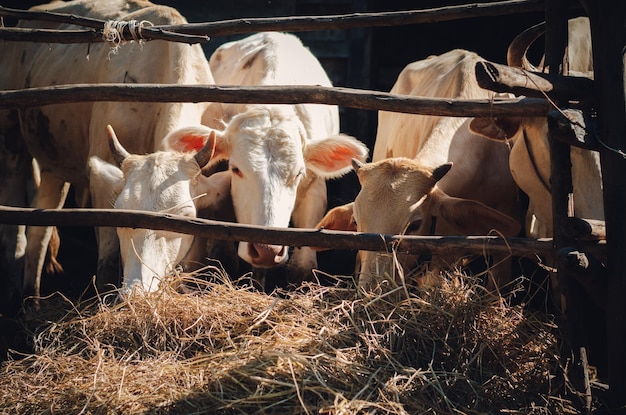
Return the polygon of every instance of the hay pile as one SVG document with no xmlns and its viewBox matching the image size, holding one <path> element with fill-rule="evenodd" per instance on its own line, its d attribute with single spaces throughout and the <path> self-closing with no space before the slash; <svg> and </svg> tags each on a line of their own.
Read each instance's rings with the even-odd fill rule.
<svg viewBox="0 0 626 415">
<path fill-rule="evenodd" d="M 124 414 L 248 413 L 341 414 L 374 413 L 378 414 L 575 413 L 570 401 L 562 397 L 563 363 L 560 358 L 554 324 L 519 307 L 504 304 L 502 299 L 486 294 L 479 284 L 455 274 L 436 289 L 426 290 L 403 286 L 364 296 L 345 283 L 330 288 L 311 284 L 298 291 L 268 295 L 223 281 L 208 282 L 190 277 L 182 278 L 187 286 L 195 284 L 194 289 L 181 293 L 179 276 L 154 293 L 136 292 L 117 304 L 107 305 L 107 301 L 70 309 L 63 318 L 43 325 L 34 337 L 35 352 L 7 362 L 2 366 L 0 412 L 38 414 Z"/>
</svg>

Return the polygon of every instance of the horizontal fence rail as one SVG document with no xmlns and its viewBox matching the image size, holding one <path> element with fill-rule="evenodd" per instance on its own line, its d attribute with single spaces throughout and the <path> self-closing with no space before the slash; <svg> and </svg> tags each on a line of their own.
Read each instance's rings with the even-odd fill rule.
<svg viewBox="0 0 626 415">
<path fill-rule="evenodd" d="M 553 249 L 552 239 L 533 239 L 516 237 L 504 238 L 496 235 L 480 236 L 413 236 L 335 231 L 321 229 L 277 228 L 248 225 L 197 218 L 192 219 L 177 215 L 151 212 L 108 209 L 37 209 L 0 206 L 0 223 L 16 225 L 43 226 L 99 226 L 139 228 L 170 231 L 221 240 L 240 241 L 280 244 L 296 247 L 311 246 L 319 248 L 380 251 L 389 251 L 396 249 L 400 252 L 406 252 L 418 254 L 447 254 L 452 249 L 472 254 L 508 254 L 534 257 L 552 255 Z M 602 258 L 605 246 L 603 242 L 583 243 L 590 253 L 597 253 Z"/>
<path fill-rule="evenodd" d="M 367 110 L 378 110 L 429 115 L 463 117 L 520 116 L 545 116 L 552 108 L 547 100 L 539 98 L 526 98 L 466 100 L 442 98 L 424 98 L 366 90 L 337 87 L 303 86 L 258 86 L 250 87 L 215 85 L 118 84 L 73 84 L 5 91 L 0 91 L 0 109 L 7 109 L 76 102 L 95 101 L 158 102 L 209 102 L 242 103 L 285 104 L 312 103 L 334 105 Z"/>
<path fill-rule="evenodd" d="M 21 28 L 4 27 L 0 28 L 0 40 L 13 41 L 24 41 L 54 43 L 91 43 L 107 41 L 103 34 L 106 21 L 98 19 L 67 14 L 13 9 L 0 6 L 0 17 L 8 17 L 26 20 L 47 21 L 70 24 L 92 28 L 92 30 L 61 30 L 55 29 Z M 141 40 L 163 40 L 191 44 L 207 42 L 210 38 L 205 35 L 193 35 L 168 31 L 162 28 L 148 25 L 141 25 Z M 131 33 L 130 27 L 126 26 L 121 33 L 124 39 L 133 39 L 138 35 Z"/>
<path fill-rule="evenodd" d="M 190 43 L 209 39 L 188 38 L 174 39 L 171 32 L 204 37 L 209 36 L 221 36 L 250 33 L 260 31 L 285 31 L 294 32 L 343 29 L 362 27 L 378 27 L 440 22 L 475 17 L 493 16 L 542 11 L 545 7 L 543 0 L 508 0 L 499 2 L 475 3 L 418 10 L 369 13 L 356 13 L 341 15 L 295 16 L 272 18 L 244 18 L 205 23 L 192 23 L 183 25 L 146 27 L 144 40 L 163 39 Z M 91 28 L 87 30 L 59 31 L 48 31 L 37 29 L 26 29 L 0 28 L 0 40 L 44 42 L 45 43 L 84 43 L 101 42 L 104 21 L 57 13 L 34 12 L 7 8 L 0 6 L 0 16 L 29 20 L 39 20 L 73 24 Z M 127 27 L 123 34 L 128 40 L 133 37 Z"/>
<path fill-rule="evenodd" d="M 102 30 L 67 30 L 45 29 L 10 28 L 0 28 L 0 41 L 16 41 L 69 44 L 76 43 L 98 43 L 108 41 L 103 38 Z M 158 40 L 190 44 L 206 43 L 211 39 L 207 36 L 189 35 L 167 31 L 159 28 L 147 26 L 142 28 L 142 34 L 141 41 Z M 128 35 L 124 35 L 129 37 L 124 39 L 133 39 Z"/>
</svg>

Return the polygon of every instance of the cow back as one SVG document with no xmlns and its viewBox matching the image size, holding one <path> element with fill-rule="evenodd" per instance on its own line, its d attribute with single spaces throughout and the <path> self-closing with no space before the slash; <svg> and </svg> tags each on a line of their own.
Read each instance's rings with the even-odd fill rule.
<svg viewBox="0 0 626 415">
<path fill-rule="evenodd" d="M 431 56 L 423 60 L 408 64 L 402 71 L 390 92 L 394 94 L 435 98 L 469 99 L 489 98 L 490 92 L 478 86 L 474 73 L 475 64 L 481 58 L 475 53 L 462 50 L 453 50 L 438 56 Z M 391 157 L 403 157 L 416 158 L 425 147 L 446 147 L 450 138 L 448 133 L 455 131 L 465 119 L 459 118 L 397 113 L 380 111 L 376 141 L 372 160 L 376 161 Z M 446 161 L 447 154 L 437 157 L 438 151 L 433 152 L 422 158 L 424 164 L 434 166 Z"/>
<path fill-rule="evenodd" d="M 290 34 L 274 32 L 263 32 L 248 37 L 243 40 L 230 42 L 221 45 L 210 57 L 210 67 L 217 84 L 226 85 L 254 86 L 295 85 L 315 85 L 331 87 L 332 83 L 318 60 L 301 42 L 298 38 Z M 305 104 L 289 105 L 303 123 L 308 139 L 323 139 L 339 132 L 339 121 L 338 108 L 333 105 Z M 234 115 L 244 112 L 251 105 L 247 104 L 224 104 L 225 121 L 229 121 Z"/>
<path fill-rule="evenodd" d="M 393 157 L 407 157 L 432 168 L 451 161 L 455 166 L 437 185 L 450 196 L 476 200 L 516 218 L 521 216 L 516 186 L 508 167 L 509 148 L 504 144 L 482 139 L 468 129 L 469 118 L 459 117 L 445 117 L 380 111 L 377 134 L 373 155 L 374 162 Z M 394 94 L 435 98 L 458 99 L 488 99 L 494 96 L 493 92 L 484 89 L 479 86 L 475 76 L 475 64 L 483 58 L 473 52 L 458 49 L 409 64 L 402 71 L 390 92 Z"/>
<path fill-rule="evenodd" d="M 161 138 L 175 128 L 190 124 L 199 124 L 206 104 L 118 102 L 98 102 L 52 105 L 27 109 L 22 114 L 22 133 L 30 151 L 45 169 L 53 170 L 64 180 L 82 186 L 86 185 L 85 169 L 87 157 L 95 155 L 110 161 L 106 134 L 106 124 L 112 124 L 124 140 L 123 144 L 130 152 L 141 153 L 159 150 Z M 116 46 L 105 43 L 89 44 L 49 44 L 10 42 L 2 53 L 12 63 L 10 73 L 1 79 L 3 90 L 66 84 L 147 83 L 188 84 L 213 84 L 213 78 L 201 48 L 197 45 L 192 46 L 162 41 L 120 43 Z M 155 5 L 147 1 L 123 1 L 115 0 L 97 1 L 78 0 L 69 2 L 54 2 L 34 9 L 92 17 L 104 20 L 147 21 L 153 24 L 182 24 L 187 22 L 174 8 Z M 20 26 L 72 29 L 73 25 L 49 23 L 29 22 Z"/>
</svg>

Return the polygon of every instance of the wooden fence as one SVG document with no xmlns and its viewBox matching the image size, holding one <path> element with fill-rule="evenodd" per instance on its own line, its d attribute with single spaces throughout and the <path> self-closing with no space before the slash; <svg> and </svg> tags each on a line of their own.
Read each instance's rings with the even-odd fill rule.
<svg viewBox="0 0 626 415">
<path fill-rule="evenodd" d="M 626 8 L 623 2 L 581 0 L 592 26 L 595 68 L 595 82 L 585 81 L 574 87 L 585 99 L 594 98 L 598 112 L 598 123 L 607 147 L 600 148 L 606 205 L 606 244 L 583 243 L 583 249 L 604 260 L 607 267 L 608 289 L 607 308 L 609 376 L 609 407 L 623 409 L 626 404 L 626 302 L 622 300 L 626 289 L 626 216 L 626 196 L 621 181 L 626 175 L 626 160 L 614 149 L 626 149 L 626 128 L 624 96 L 624 49 Z M 15 108 L 52 103 L 84 101 L 208 101 L 266 103 L 325 103 L 360 109 L 392 111 L 447 116 L 546 115 L 552 105 L 542 98 L 525 98 L 499 101 L 437 99 L 397 96 L 380 92 L 338 88 L 303 87 L 297 88 L 260 87 L 240 88 L 218 86 L 120 85 L 67 85 L 16 91 L 0 91 L 0 108 Z M 505 241 L 496 236 L 464 238 L 450 237 L 410 237 L 394 235 L 371 235 L 313 230 L 256 229 L 245 225 L 179 218 L 172 215 L 98 210 L 35 211 L 28 209 L 0 207 L 0 222 L 33 225 L 60 225 L 71 216 L 72 225 L 149 227 L 210 236 L 219 239 L 282 243 L 294 246 L 309 245 L 353 249 L 385 250 L 395 245 L 414 252 L 446 250 L 461 246 L 473 252 L 482 252 L 487 244 L 495 252 L 554 254 L 559 248 L 582 241 L 572 241 L 572 233 L 556 226 L 554 239 L 532 240 L 521 238 L 509 238 Z M 512 0 L 506 1 L 403 12 L 265 19 L 247 19 L 170 27 L 155 27 L 150 36 L 192 43 L 211 36 L 267 30 L 306 31 L 355 27 L 413 24 L 544 9 L 546 18 L 546 61 L 551 63 L 551 74 L 542 78 L 554 85 L 562 80 L 554 71 L 560 68 L 567 40 L 567 10 L 573 6 L 565 0 Z M 569 190 L 569 145 L 552 140 L 553 197 L 554 223 L 561 223 L 567 216 L 567 201 Z M 0 29 L 0 40 L 41 40 L 43 35 L 46 42 L 94 42 L 101 38 L 101 22 L 74 21 L 91 29 L 59 34 L 36 30 L 25 32 L 7 28 Z M 576 322 L 585 305 L 575 300 L 568 302 L 568 320 Z M 585 335 L 572 326 L 574 346 L 585 347 Z M 24 13 L 0 7 L 0 16 L 25 17 Z M 573 89 L 568 80 L 565 96 Z"/>
</svg>

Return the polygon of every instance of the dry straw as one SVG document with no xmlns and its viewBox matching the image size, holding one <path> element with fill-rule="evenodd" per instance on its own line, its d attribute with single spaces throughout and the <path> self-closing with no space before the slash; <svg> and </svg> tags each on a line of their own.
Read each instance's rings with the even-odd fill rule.
<svg viewBox="0 0 626 415">
<path fill-rule="evenodd" d="M 193 414 L 206 413 L 375 414 L 456 414 L 503 413 L 514 414 L 574 413 L 572 403 L 564 397 L 564 364 L 560 356 L 556 328 L 547 316 L 526 311 L 486 292 L 476 281 L 460 274 L 450 274 L 439 287 L 427 290 L 409 286 L 387 286 L 371 293 L 359 293 L 346 281 L 329 288 L 313 284 L 292 292 L 259 293 L 245 284 L 232 284 L 219 270 L 210 268 L 199 274 L 172 277 L 155 293 L 136 292 L 111 305 L 108 297 L 77 306 L 54 298 L 42 302 L 32 353 L 16 354 L 2 366 L 0 412 L 8 414 Z"/>
</svg>

